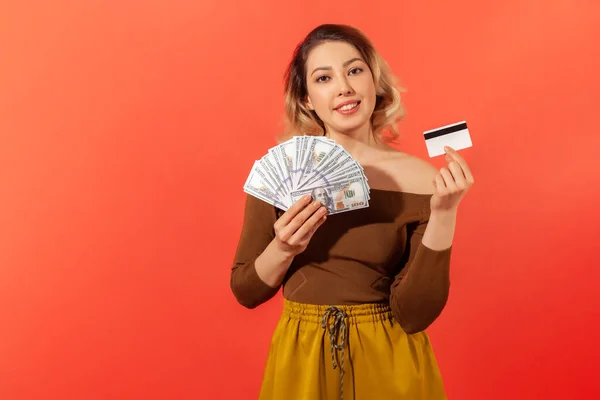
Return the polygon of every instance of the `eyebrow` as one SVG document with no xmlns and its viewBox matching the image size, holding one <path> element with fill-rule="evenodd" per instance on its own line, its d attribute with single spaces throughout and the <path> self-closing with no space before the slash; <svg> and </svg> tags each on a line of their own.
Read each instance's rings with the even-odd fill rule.
<svg viewBox="0 0 600 400">
<path fill-rule="evenodd" d="M 363 58 L 355 57 L 343 63 L 343 67 L 346 67 L 352 63 L 356 61 L 360 61 L 364 62 L 365 61 L 361 59 Z M 325 66 L 321 67 L 315 68 L 311 74 L 311 76 L 314 75 L 315 72 L 319 70 L 330 70 L 333 68 L 330 66 Z"/>
</svg>

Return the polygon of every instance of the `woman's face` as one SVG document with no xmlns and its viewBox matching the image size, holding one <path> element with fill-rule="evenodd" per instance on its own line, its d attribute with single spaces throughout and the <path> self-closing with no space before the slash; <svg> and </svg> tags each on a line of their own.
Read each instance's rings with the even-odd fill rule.
<svg viewBox="0 0 600 400">
<path fill-rule="evenodd" d="M 376 100 L 376 92 L 372 74 L 368 66 L 354 46 L 345 42 L 326 42 L 314 48 L 310 53 L 306 62 L 308 95 L 306 100 L 309 109 L 314 110 L 318 116 L 324 123 L 328 132 L 345 133 L 355 131 L 370 123 Z"/>
</svg>

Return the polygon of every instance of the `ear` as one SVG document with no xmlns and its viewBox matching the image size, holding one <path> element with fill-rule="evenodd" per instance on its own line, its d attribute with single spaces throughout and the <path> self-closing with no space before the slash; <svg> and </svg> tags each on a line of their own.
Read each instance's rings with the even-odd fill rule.
<svg viewBox="0 0 600 400">
<path fill-rule="evenodd" d="M 309 110 L 314 111 L 314 106 L 313 108 L 312 102 L 310 98 L 311 97 L 307 95 L 305 101 L 306 106 Z"/>
</svg>

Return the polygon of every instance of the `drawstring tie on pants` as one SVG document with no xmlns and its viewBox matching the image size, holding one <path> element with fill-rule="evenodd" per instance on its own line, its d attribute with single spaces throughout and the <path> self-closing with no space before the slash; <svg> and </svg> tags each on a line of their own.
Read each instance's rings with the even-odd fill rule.
<svg viewBox="0 0 600 400">
<path fill-rule="evenodd" d="M 321 325 L 325 329 L 329 328 L 329 336 L 331 349 L 333 369 L 337 368 L 338 364 L 336 360 L 337 350 L 341 350 L 340 378 L 340 400 L 343 400 L 343 388 L 344 366 L 345 352 L 344 348 L 347 332 L 346 321 L 347 313 L 335 306 L 330 306 L 325 312 L 322 317 L 322 321 Z M 329 319 L 333 319 L 332 323 L 328 325 Z"/>
</svg>

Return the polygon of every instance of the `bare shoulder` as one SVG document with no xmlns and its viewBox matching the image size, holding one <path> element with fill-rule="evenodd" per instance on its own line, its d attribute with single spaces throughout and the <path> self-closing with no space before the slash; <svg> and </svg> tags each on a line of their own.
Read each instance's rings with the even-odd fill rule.
<svg viewBox="0 0 600 400">
<path fill-rule="evenodd" d="M 422 194 L 432 194 L 434 190 L 433 181 L 438 171 L 434 165 L 423 159 L 413 155 L 390 148 L 385 150 L 385 157 L 379 157 L 365 168 L 365 172 L 369 175 L 369 183 L 371 187 L 387 190 L 393 190 L 411 193 Z"/>
<path fill-rule="evenodd" d="M 433 182 L 438 171 L 435 166 L 423 159 L 412 155 L 407 155 L 404 159 L 404 164 L 398 166 L 401 175 L 400 179 L 406 182 L 406 191 L 415 193 L 432 194 L 434 189 Z"/>
</svg>

